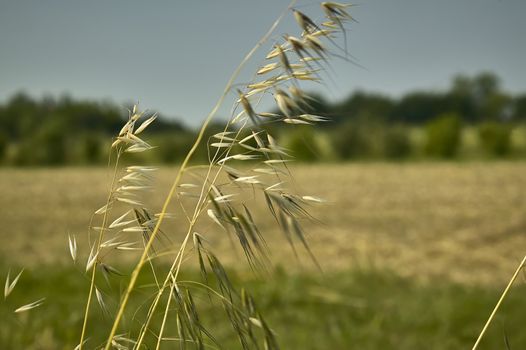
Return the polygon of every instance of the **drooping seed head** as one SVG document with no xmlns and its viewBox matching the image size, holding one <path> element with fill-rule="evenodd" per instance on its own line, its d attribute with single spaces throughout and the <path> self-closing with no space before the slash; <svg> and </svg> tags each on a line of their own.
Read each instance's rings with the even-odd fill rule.
<svg viewBox="0 0 526 350">
<path fill-rule="evenodd" d="M 319 29 L 317 25 L 307 16 L 303 13 L 297 10 L 293 10 L 293 12 L 295 19 L 302 30 L 308 33 L 314 30 Z"/>
<path fill-rule="evenodd" d="M 353 19 L 350 15 L 346 10 L 347 7 L 354 6 L 351 4 L 345 4 L 333 2 L 322 2 L 321 5 L 322 9 L 325 13 L 328 18 L 332 20 L 335 18 L 344 19 L 348 19 L 352 20 Z"/>
<path fill-rule="evenodd" d="M 292 36 L 286 35 L 285 38 L 290 44 L 292 49 L 300 58 L 304 58 L 305 56 L 309 54 L 309 53 L 305 45 L 301 39 Z"/>
<path fill-rule="evenodd" d="M 278 50 L 279 59 L 282 66 L 287 73 L 292 74 L 293 70 L 288 59 L 286 54 L 283 49 L 280 45 L 275 46 Z"/>
<path fill-rule="evenodd" d="M 287 93 L 282 90 L 278 88 L 275 92 L 274 94 L 274 98 L 280 111 L 287 117 L 290 118 L 291 114 L 293 110 L 294 106 L 293 100 L 289 97 Z"/>
<path fill-rule="evenodd" d="M 316 37 L 312 35 L 307 35 L 303 38 L 305 38 L 305 42 L 307 46 L 311 48 L 317 52 L 323 52 L 326 50 L 325 49 L 321 41 Z"/>
<path fill-rule="evenodd" d="M 258 119 L 257 115 L 245 95 L 239 90 L 238 89 L 239 99 L 240 101 L 244 111 L 254 124 L 258 124 Z"/>
</svg>

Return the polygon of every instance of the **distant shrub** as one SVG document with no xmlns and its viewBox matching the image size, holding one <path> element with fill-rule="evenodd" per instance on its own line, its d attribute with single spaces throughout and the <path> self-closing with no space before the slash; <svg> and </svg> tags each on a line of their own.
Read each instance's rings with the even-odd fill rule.
<svg viewBox="0 0 526 350">
<path fill-rule="evenodd" d="M 522 157 L 526 157 L 526 124 L 518 124 L 520 125 L 515 125 L 511 131 L 510 136 L 510 144 L 511 144 L 510 148 L 518 155 Z"/>
<path fill-rule="evenodd" d="M 387 127 L 384 132 L 383 141 L 383 156 L 390 159 L 399 159 L 404 158 L 409 156 L 412 150 L 411 145 L 409 134 L 407 129 L 401 126 L 396 126 L 392 127 Z"/>
<path fill-rule="evenodd" d="M 38 136 L 39 144 L 43 147 L 43 151 L 41 154 L 41 163 L 49 165 L 57 165 L 64 164 L 67 158 L 67 151 L 65 135 L 61 129 L 57 127 L 48 127 L 43 130 Z"/>
<path fill-rule="evenodd" d="M 485 122 L 479 126 L 478 133 L 480 144 L 483 150 L 488 154 L 492 156 L 501 156 L 509 154 L 511 146 L 511 128 L 507 125 L 502 123 L 492 122 Z"/>
<path fill-rule="evenodd" d="M 2 163 L 4 161 L 7 150 L 8 145 L 8 141 L 7 137 L 4 133 L 0 131 L 0 163 Z"/>
<path fill-rule="evenodd" d="M 461 140 L 461 123 L 460 118 L 457 114 L 451 113 L 441 115 L 426 124 L 426 143 L 425 150 L 428 155 L 441 158 L 452 158 L 457 154 Z"/>
<path fill-rule="evenodd" d="M 306 127 L 304 128 L 299 128 L 291 133 L 287 133 L 283 140 L 285 147 L 295 159 L 306 162 L 313 162 L 321 159 L 321 153 L 316 140 L 315 135 L 311 128 Z"/>
<path fill-rule="evenodd" d="M 181 161 L 191 148 L 194 136 L 192 134 L 180 133 L 175 134 L 163 135 L 157 139 L 154 143 L 157 147 L 154 151 L 155 151 L 159 160 L 164 163 L 175 163 Z M 201 158 L 205 157 L 201 153 Z"/>
<path fill-rule="evenodd" d="M 14 152 L 12 158 L 12 164 L 19 166 L 23 166 L 37 163 L 36 162 L 36 158 L 34 152 L 31 151 L 32 146 L 29 141 L 26 142 L 20 142 L 15 145 Z"/>
<path fill-rule="evenodd" d="M 100 139 L 95 135 L 91 134 L 86 134 L 81 140 L 81 157 L 84 162 L 90 164 L 96 164 L 101 162 L 102 154 L 102 143 Z"/>
<path fill-rule="evenodd" d="M 52 125 L 47 125 L 35 132 L 34 137 L 25 139 L 17 144 L 14 156 L 13 163 L 17 165 L 58 165 L 65 164 L 68 159 L 68 149 L 65 137 L 61 129 Z"/>
<path fill-rule="evenodd" d="M 333 142 L 332 142 L 334 151 L 339 158 L 345 160 L 361 157 L 365 157 L 371 153 L 371 146 L 367 135 L 364 131 L 362 126 L 356 123 L 346 123 L 333 132 L 332 138 Z"/>
</svg>

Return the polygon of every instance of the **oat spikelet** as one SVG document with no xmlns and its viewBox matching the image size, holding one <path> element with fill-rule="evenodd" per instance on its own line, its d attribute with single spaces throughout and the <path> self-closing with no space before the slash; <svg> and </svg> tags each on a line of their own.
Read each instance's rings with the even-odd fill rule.
<svg viewBox="0 0 526 350">
<path fill-rule="evenodd" d="M 99 304 L 99 305 L 104 313 L 107 314 L 108 312 L 106 305 L 104 301 L 102 293 L 101 293 L 97 287 L 95 287 L 96 297 Z"/>
<path fill-rule="evenodd" d="M 295 19 L 304 32 L 309 33 L 313 32 L 315 30 L 320 30 L 320 28 L 315 24 L 316 23 L 303 13 L 297 10 L 293 10 L 293 12 Z"/>
<path fill-rule="evenodd" d="M 44 302 L 45 298 L 42 298 L 38 300 L 28 304 L 22 306 L 18 308 L 13 312 L 17 313 L 20 313 L 25 312 L 38 307 L 42 305 Z"/>
<path fill-rule="evenodd" d="M 77 244 L 75 236 L 68 235 L 68 239 L 69 247 L 70 254 L 74 262 L 76 262 L 77 256 Z"/>
<path fill-rule="evenodd" d="M 8 297 L 15 287 L 20 277 L 24 270 L 22 269 L 19 273 L 13 280 L 14 281 L 10 282 L 10 270 L 6 278 L 4 290 L 4 299 L 6 299 Z"/>
<path fill-rule="evenodd" d="M 142 123 L 134 132 L 135 135 L 137 135 L 141 133 L 143 131 L 157 118 L 157 114 L 154 115 Z"/>
<path fill-rule="evenodd" d="M 95 250 L 97 249 L 94 247 L 91 248 L 90 254 L 87 261 L 86 268 L 86 272 L 88 272 L 92 267 L 95 263 L 97 259 L 99 252 Z"/>
</svg>

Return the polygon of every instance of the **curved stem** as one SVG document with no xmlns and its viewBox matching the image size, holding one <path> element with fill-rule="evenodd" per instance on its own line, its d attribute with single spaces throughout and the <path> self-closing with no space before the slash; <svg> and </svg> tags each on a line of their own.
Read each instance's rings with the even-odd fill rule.
<svg viewBox="0 0 526 350">
<path fill-rule="evenodd" d="M 172 264 L 165 280 L 162 286 L 159 290 L 148 312 L 147 318 L 145 322 L 142 327 L 139 337 L 134 347 L 134 348 L 138 349 L 142 343 L 147 330 L 151 321 L 152 316 L 156 309 L 159 301 L 166 288 L 169 284 L 169 280 L 173 279 L 173 273 L 175 266 L 177 266 L 179 261 L 183 259 L 182 253 L 183 251 L 182 247 L 186 245 L 187 240 L 189 239 L 189 235 L 187 234 L 184 241 L 183 240 L 182 246 L 179 250 L 177 255 Z"/>
<path fill-rule="evenodd" d="M 499 299 L 488 319 L 478 337 L 472 349 L 472 350 L 476 350 L 483 337 L 497 312 L 512 286 L 519 274 L 521 269 L 523 268 L 526 263 L 526 255 L 525 255 L 509 282 Z"/>
<path fill-rule="evenodd" d="M 234 82 L 237 78 L 244 66 L 257 50 L 268 39 L 283 17 L 285 13 L 282 13 L 278 19 L 276 20 L 268 31 L 249 52 L 240 63 L 230 78 L 221 96 L 212 110 L 205 120 L 200 130 L 195 142 L 185 158 L 175 178 L 171 188 L 166 198 L 160 214 L 153 231 L 135 268 L 132 273 L 129 284 L 121 302 L 111 330 L 104 349 L 110 350 L 112 340 L 115 335 L 129 300 L 131 293 L 137 282 L 138 276 L 148 256 L 148 253 L 158 233 L 168 207 L 185 170 L 189 162 L 203 138 L 205 132 L 209 124 L 222 104 Z M 289 8 L 297 1 L 292 0 L 289 6 Z"/>
<path fill-rule="evenodd" d="M 92 267 L 92 272 L 89 292 L 85 310 L 84 317 L 79 346 L 79 350 L 82 350 L 86 333 L 88 319 L 91 302 L 93 296 L 93 292 L 95 288 L 96 269 L 98 262 L 98 251 L 102 242 L 104 234 L 104 228 L 106 224 L 108 216 L 109 206 L 110 201 L 113 194 L 113 190 L 115 183 L 117 175 L 118 167 L 120 156 L 120 151 L 118 151 L 117 154 L 114 170 L 109 193 L 106 203 L 106 210 L 104 213 L 101 228 L 99 233 L 99 237 L 97 241 L 97 257 Z"/>
<path fill-rule="evenodd" d="M 162 334 L 164 333 L 164 329 L 165 327 L 168 315 L 168 311 L 170 307 L 172 298 L 172 293 L 170 292 L 167 299 L 166 310 L 164 314 L 157 342 L 156 346 L 156 350 L 159 350 L 162 340 Z"/>
</svg>

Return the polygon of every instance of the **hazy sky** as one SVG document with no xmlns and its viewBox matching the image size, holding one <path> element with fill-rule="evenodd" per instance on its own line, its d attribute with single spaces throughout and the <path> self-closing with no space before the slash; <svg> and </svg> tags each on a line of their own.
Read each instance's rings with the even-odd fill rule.
<svg viewBox="0 0 526 350">
<path fill-rule="evenodd" d="M 16 91 L 23 90 L 39 97 L 46 93 L 56 95 L 67 93 L 77 98 L 110 99 L 118 103 L 140 100 L 141 107 L 155 109 L 167 115 L 182 117 L 189 125 L 195 125 L 204 118 L 220 95 L 228 78 L 241 59 L 267 29 L 289 2 L 281 0 L 138 1 L 126 0 L 0 0 L 0 100 L 4 101 Z M 363 0 L 350 10 L 359 23 L 351 23 L 348 35 L 349 50 L 366 69 L 341 61 L 334 62 L 333 82 L 328 81 L 326 95 L 337 100 L 358 88 L 395 95 L 414 89 L 445 89 L 456 72 L 471 74 L 484 70 L 493 71 L 501 77 L 505 88 L 511 92 L 526 91 L 526 0 Z M 285 18 L 274 39 L 279 38 L 281 33 L 298 34 L 294 20 L 291 16 Z M 315 18 L 319 12 L 316 2 L 299 1 L 298 8 Z M 241 79 L 246 79 L 261 60 L 258 55 Z"/>
</svg>

